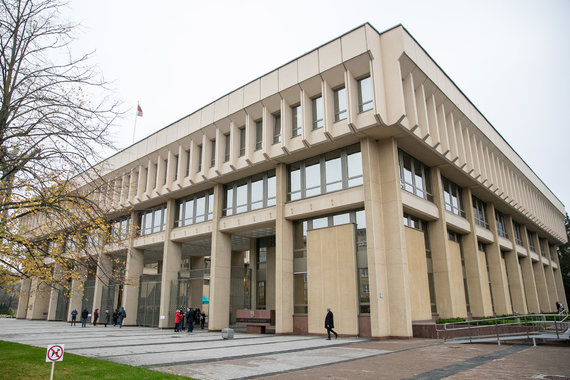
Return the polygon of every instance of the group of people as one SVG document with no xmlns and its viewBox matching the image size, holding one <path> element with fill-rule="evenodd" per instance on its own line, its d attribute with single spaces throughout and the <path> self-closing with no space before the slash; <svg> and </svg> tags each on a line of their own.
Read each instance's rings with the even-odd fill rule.
<svg viewBox="0 0 570 380">
<path fill-rule="evenodd" d="M 201 329 L 204 329 L 206 316 L 204 312 L 201 312 L 199 308 L 190 308 L 189 306 L 184 314 L 184 308 L 180 308 L 176 310 L 175 315 L 175 325 L 174 332 L 180 332 L 184 330 L 184 323 L 186 322 L 187 333 L 193 332 L 194 326 L 199 324 Z"/>
<path fill-rule="evenodd" d="M 126 317 L 126 312 L 124 307 L 115 309 L 115 310 L 112 314 L 112 318 L 113 326 L 119 325 L 120 328 L 122 328 L 123 321 Z M 85 307 L 81 313 L 81 323 L 82 327 L 86 327 L 87 319 L 90 315 L 88 310 Z M 74 308 L 71 312 L 71 326 L 76 326 L 77 315 L 80 313 Z M 110 311 L 106 309 L 104 319 L 104 325 L 106 328 L 108 323 L 109 324 L 111 317 Z M 93 325 L 96 326 L 99 318 L 99 309 L 95 309 L 93 316 Z"/>
</svg>

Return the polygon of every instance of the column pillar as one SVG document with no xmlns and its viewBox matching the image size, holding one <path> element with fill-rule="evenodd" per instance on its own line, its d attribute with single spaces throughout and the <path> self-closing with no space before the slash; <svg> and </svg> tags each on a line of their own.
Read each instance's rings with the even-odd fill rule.
<svg viewBox="0 0 570 380">
<path fill-rule="evenodd" d="M 167 328 L 174 325 L 174 315 L 176 308 L 181 305 L 170 304 L 175 299 L 172 297 L 172 282 L 177 282 L 181 264 L 182 247 L 180 243 L 177 243 L 170 240 L 170 234 L 174 224 L 176 201 L 175 199 L 169 199 L 167 203 L 166 228 L 164 234 L 165 238 L 163 252 L 162 282 L 161 287 L 160 316 L 165 316 L 165 319 L 159 319 L 159 328 Z"/>
<path fill-rule="evenodd" d="M 508 273 L 509 289 L 511 296 L 512 307 L 513 313 L 516 312 L 520 314 L 527 314 L 528 310 L 525 297 L 522 273 L 516 248 L 514 228 L 512 217 L 508 216 L 507 219 L 507 231 L 514 250 L 505 253 L 505 261 L 507 273 Z"/>
<path fill-rule="evenodd" d="M 399 176 L 398 153 L 396 141 L 391 137 L 377 143 L 373 138 L 361 139 L 367 234 L 367 248 L 370 288 L 370 305 L 371 337 L 395 336 L 412 337 L 412 321 L 408 275 L 408 268 L 402 205 Z M 393 319 L 391 315 L 399 316 Z"/>
<path fill-rule="evenodd" d="M 436 300 L 437 312 L 440 318 L 466 317 L 467 313 L 465 304 L 459 305 L 454 302 L 456 298 L 453 293 L 459 291 L 464 293 L 464 289 L 455 289 L 454 286 L 451 266 L 452 262 L 449 249 L 447 225 L 447 217 L 443 195 L 444 193 L 440 169 L 434 166 L 431 170 L 432 187 L 434 202 L 439 211 L 439 219 L 429 223 L 429 234 L 433 265 L 434 285 L 436 296 Z"/>
<path fill-rule="evenodd" d="M 113 266 L 111 258 L 106 254 L 100 251 L 98 255 L 98 261 L 95 281 L 93 302 L 91 310 L 92 310 L 92 320 L 95 318 L 93 317 L 95 309 L 100 309 L 99 312 L 100 316 L 104 316 L 101 309 L 102 295 L 105 290 L 109 285 L 113 274 Z"/>
<path fill-rule="evenodd" d="M 71 284 L 70 297 L 67 319 L 69 321 L 71 321 L 71 317 L 70 313 L 75 309 L 78 311 L 78 315 L 77 319 L 79 322 L 81 321 L 80 316 L 81 312 L 82 302 L 84 291 L 84 282 L 87 278 L 87 269 L 84 265 L 76 264 L 75 267 L 75 272 L 79 274 L 78 277 L 73 279 Z"/>
<path fill-rule="evenodd" d="M 32 280 L 31 291 L 30 303 L 28 311 L 27 319 L 38 320 L 43 320 L 47 319 L 50 297 L 50 287 L 46 283 L 42 281 L 37 278 Z"/>
<path fill-rule="evenodd" d="M 490 301 L 490 296 L 486 272 L 482 271 L 487 267 L 483 257 L 479 252 L 477 234 L 477 225 L 475 222 L 473 210 L 473 198 L 470 188 L 464 188 L 464 200 L 466 217 L 470 224 L 472 230 L 467 234 L 463 236 L 462 241 L 464 254 L 470 309 L 472 316 L 479 317 L 491 316 L 493 313 Z"/>
<path fill-rule="evenodd" d="M 528 233 L 525 225 L 521 226 L 522 231 L 521 231 L 523 243 L 527 254 L 527 256 L 520 259 L 520 263 L 526 297 L 527 309 L 529 313 L 540 313 L 540 310 L 537 287 L 533 267 L 533 263 L 529 246 Z"/>
<path fill-rule="evenodd" d="M 285 219 L 284 212 L 285 203 L 287 199 L 287 172 L 285 164 L 279 164 L 276 169 L 276 236 L 275 269 L 275 282 L 276 334 L 291 334 L 293 330 L 294 300 L 293 251 L 293 222 Z M 251 265 L 255 268 L 255 262 Z M 256 290 L 256 282 L 253 283 Z M 252 305 L 256 302 L 254 298 Z M 250 256 L 255 259 L 255 255 Z"/>
<path fill-rule="evenodd" d="M 210 291 L 209 318 L 208 331 L 218 331 L 229 326 L 230 298 L 231 268 L 231 235 L 219 231 L 219 222 L 222 210 L 223 192 L 223 184 L 217 184 L 214 188 L 213 232 L 212 233 L 211 256 Z"/>
<path fill-rule="evenodd" d="M 28 306 L 30 297 L 31 279 L 22 279 L 21 282 L 21 286 L 19 295 L 19 299 L 17 311 L 16 316 L 17 319 L 25 319 L 27 315 Z"/>
<path fill-rule="evenodd" d="M 60 263 L 56 261 L 54 264 L 54 277 L 58 282 L 52 287 L 49 298 L 49 305 L 48 309 L 47 320 L 51 321 L 56 320 L 56 315 L 58 303 L 59 293 L 62 287 L 59 283 L 59 281 L 64 281 L 61 279 L 62 273 L 62 268 Z"/>
<path fill-rule="evenodd" d="M 553 246 L 549 246 L 551 251 L 553 253 L 554 257 L 553 261 L 556 263 L 557 267 L 553 272 L 556 284 L 557 292 L 557 301 L 561 303 L 568 309 L 568 305 L 565 292 L 561 271 L 557 247 Z"/>
<path fill-rule="evenodd" d="M 497 224 L 495 214 L 495 206 L 491 203 L 487 203 L 486 211 L 489 218 L 489 223 L 490 229 L 494 236 L 493 243 L 487 245 L 486 250 L 491 280 L 492 290 L 491 288 L 494 303 L 495 313 L 498 315 L 512 314 L 512 309 L 510 303 L 508 285 L 506 281 L 505 270 L 503 263 L 499 241 L 499 236 L 497 232 Z"/>
<path fill-rule="evenodd" d="M 547 309 L 549 312 L 553 312 L 557 311 L 555 302 L 556 302 L 558 297 L 557 292 L 557 288 L 554 277 L 552 262 L 553 262 L 548 245 L 548 241 L 544 241 L 543 240 L 544 244 L 540 246 L 541 251 L 544 252 L 548 260 L 549 264 L 543 267 L 544 268 L 547 286 L 548 293 L 550 302 Z"/>
<path fill-rule="evenodd" d="M 539 304 L 540 312 L 546 312 L 551 309 L 549 308 L 550 303 L 548 291 L 545 274 L 544 265 L 542 261 L 542 256 L 540 250 L 540 242 L 537 233 L 530 234 L 534 242 L 534 246 L 537 250 L 536 254 L 538 255 L 538 261 L 533 263 L 533 270 L 535 278 L 538 295 Z"/>
</svg>

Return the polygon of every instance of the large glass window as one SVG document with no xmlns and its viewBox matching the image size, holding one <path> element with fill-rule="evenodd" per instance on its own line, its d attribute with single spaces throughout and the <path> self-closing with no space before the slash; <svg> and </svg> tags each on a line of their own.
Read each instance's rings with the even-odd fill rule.
<svg viewBox="0 0 570 380">
<path fill-rule="evenodd" d="M 215 139 L 210 141 L 211 148 L 210 157 L 210 167 L 214 167 L 215 165 L 215 148 L 216 144 Z"/>
<path fill-rule="evenodd" d="M 345 148 L 289 165 L 288 170 L 288 201 L 297 200 L 352 187 L 362 185 L 363 181 L 362 164 L 362 159 L 360 150 L 360 146 L 357 144 Z"/>
<path fill-rule="evenodd" d="M 346 91 L 345 87 L 344 87 L 334 90 L 334 104 L 335 118 L 335 122 L 346 119 L 347 117 L 347 110 Z"/>
<path fill-rule="evenodd" d="M 292 132 L 291 136 L 293 137 L 300 136 L 302 131 L 302 123 L 301 118 L 302 114 L 301 111 L 301 107 L 300 105 L 296 105 L 291 107 L 292 117 Z"/>
<path fill-rule="evenodd" d="M 432 201 L 430 171 L 428 167 L 402 150 L 399 150 L 399 158 L 400 180 L 401 188 L 419 197 Z"/>
<path fill-rule="evenodd" d="M 513 221 L 513 225 L 515 242 L 516 244 L 521 246 L 523 245 L 522 234 L 522 228 L 520 224 L 518 223 Z"/>
<path fill-rule="evenodd" d="M 239 127 L 239 156 L 241 157 L 245 155 L 245 142 L 246 138 L 245 127 L 241 127 L 240 129 Z"/>
<path fill-rule="evenodd" d="M 504 214 L 497 210 L 495 210 L 495 216 L 497 228 L 497 234 L 502 237 L 507 238 L 508 238 L 507 230 L 506 219 Z"/>
<path fill-rule="evenodd" d="M 140 232 L 141 235 L 146 235 L 159 232 L 164 231 L 165 227 L 166 213 L 166 205 L 163 205 L 141 213 Z"/>
<path fill-rule="evenodd" d="M 442 177 L 442 181 L 444 200 L 445 209 L 450 212 L 457 215 L 465 216 L 464 207 L 463 208 L 462 189 L 458 185 L 450 181 L 444 177 Z"/>
<path fill-rule="evenodd" d="M 315 130 L 323 127 L 324 125 L 324 117 L 323 104 L 323 100 L 321 95 L 319 95 L 319 96 L 312 99 L 312 121 L 313 125 L 312 126 L 313 130 Z"/>
<path fill-rule="evenodd" d="M 208 220 L 212 220 L 213 214 L 213 194 L 212 190 L 208 190 L 208 191 L 195 194 L 177 201 L 177 213 L 175 221 L 175 226 L 178 227 L 200 223 Z"/>
<path fill-rule="evenodd" d="M 263 173 L 228 184 L 224 186 L 225 192 L 223 215 L 227 216 L 250 211 L 275 205 L 276 199 L 276 189 L 275 172 L 272 171 Z"/>
<path fill-rule="evenodd" d="M 359 112 L 364 112 L 369 110 L 373 108 L 373 97 L 372 84 L 370 76 L 368 76 L 359 80 L 358 81 L 358 92 Z"/>
<path fill-rule="evenodd" d="M 203 152 L 202 145 L 198 145 L 197 147 L 198 153 L 198 159 L 197 172 L 201 172 L 202 168 L 202 154 Z"/>
<path fill-rule="evenodd" d="M 529 243 L 528 242 L 530 251 L 535 252 L 536 252 L 535 241 L 534 237 L 534 233 L 528 230 L 527 231 L 527 235 Z"/>
<path fill-rule="evenodd" d="M 486 208 L 485 203 L 478 198 L 474 196 L 472 197 L 473 203 L 473 208 L 475 223 L 480 226 L 488 229 L 488 226 L 486 214 Z"/>
<path fill-rule="evenodd" d="M 128 217 L 113 222 L 111 227 L 112 229 L 112 236 L 119 241 L 128 239 L 129 235 L 130 218 Z"/>
<path fill-rule="evenodd" d="M 276 144 L 281 142 L 281 120 L 280 113 L 275 113 L 277 114 L 273 114 L 273 144 Z"/>
<path fill-rule="evenodd" d="M 256 121 L 255 122 L 255 139 L 256 143 L 255 146 L 255 150 L 261 150 L 263 146 L 263 133 L 262 135 L 263 128 L 263 124 L 261 119 Z"/>
<path fill-rule="evenodd" d="M 224 162 L 228 162 L 230 158 L 230 135 L 229 133 L 224 135 L 225 146 L 224 147 Z"/>
</svg>

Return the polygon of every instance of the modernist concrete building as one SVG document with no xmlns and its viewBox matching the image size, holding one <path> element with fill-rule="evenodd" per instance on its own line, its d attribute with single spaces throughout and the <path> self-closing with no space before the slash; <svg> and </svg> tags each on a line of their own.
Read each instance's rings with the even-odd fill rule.
<svg viewBox="0 0 570 380">
<path fill-rule="evenodd" d="M 99 248 L 100 267 L 111 266 L 109 256 L 122 260 L 128 284 L 118 287 L 87 276 L 83 293 L 64 300 L 56 291 L 39 290 L 28 281 L 18 312 L 20 318 L 65 319 L 72 308 L 127 308 L 127 324 L 171 327 L 175 308 L 181 304 L 204 308 L 208 298 L 209 330 L 220 330 L 235 322 L 236 309 L 275 310 L 275 334 L 324 334 L 323 322 L 327 306 L 335 313 L 336 331 L 344 335 L 411 337 L 413 322 L 437 319 L 555 311 L 555 301 L 566 302 L 556 247 L 566 242 L 563 205 L 402 25 L 380 33 L 366 23 L 222 97 L 100 163 L 110 185 L 98 200 L 113 218 L 118 233 L 136 224 L 139 233 Z"/>
</svg>

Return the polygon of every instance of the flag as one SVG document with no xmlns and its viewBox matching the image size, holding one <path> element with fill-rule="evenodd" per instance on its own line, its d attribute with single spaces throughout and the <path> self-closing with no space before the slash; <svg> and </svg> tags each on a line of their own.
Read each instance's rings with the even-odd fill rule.
<svg viewBox="0 0 570 380">
<path fill-rule="evenodd" d="M 138 103 L 137 105 L 137 113 L 136 115 L 141 117 L 143 116 L 143 112 L 142 109 Z"/>
</svg>

